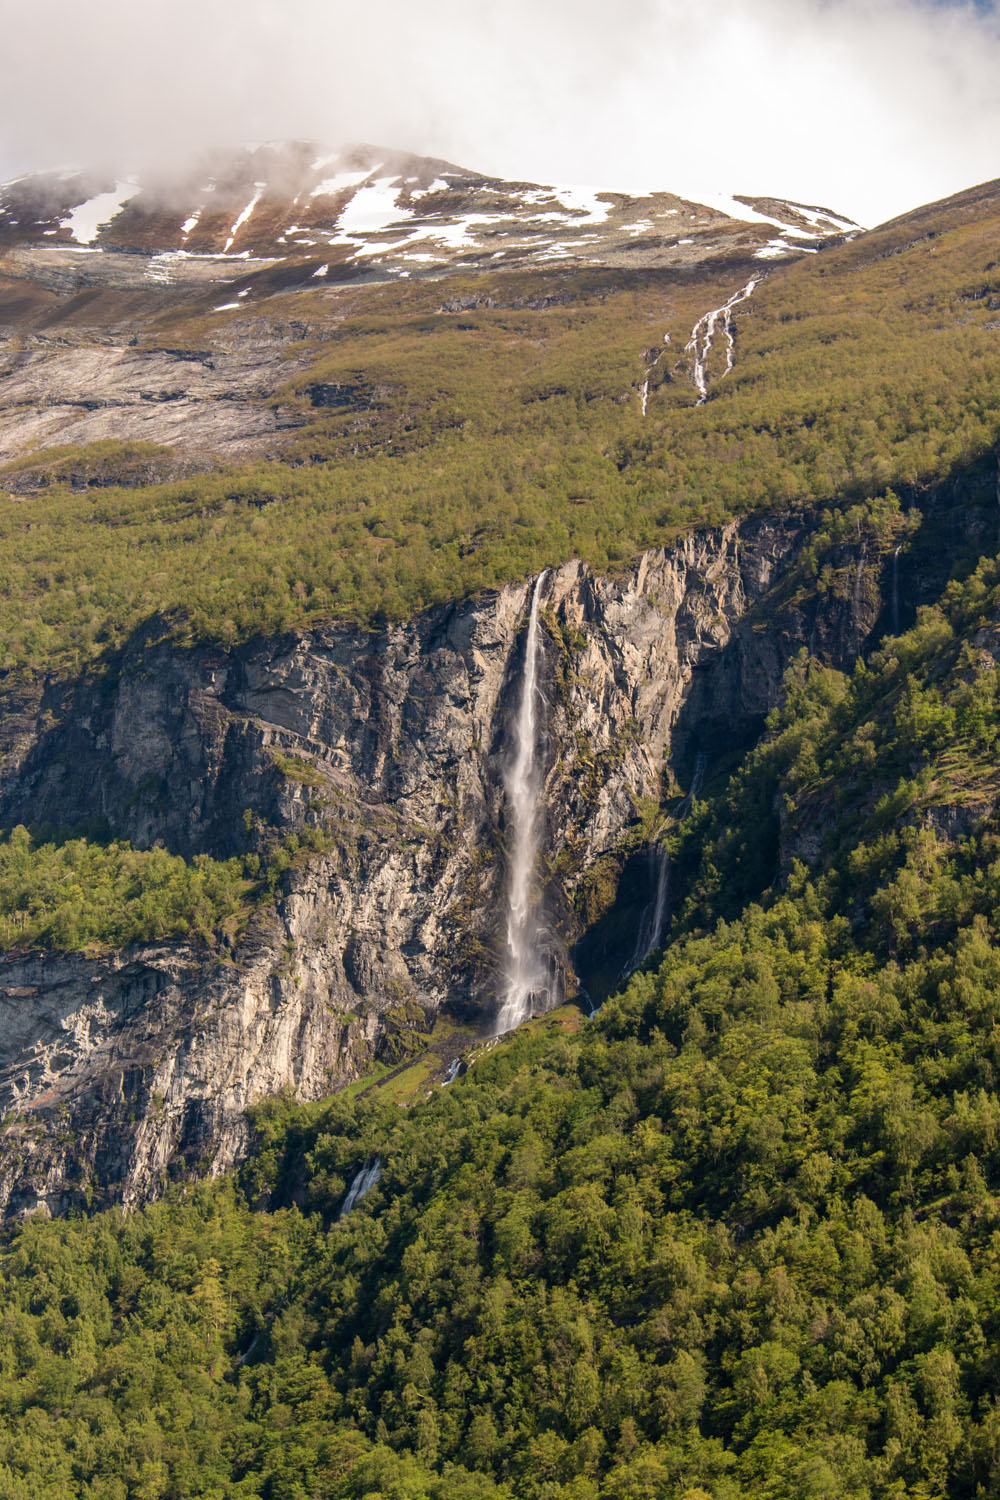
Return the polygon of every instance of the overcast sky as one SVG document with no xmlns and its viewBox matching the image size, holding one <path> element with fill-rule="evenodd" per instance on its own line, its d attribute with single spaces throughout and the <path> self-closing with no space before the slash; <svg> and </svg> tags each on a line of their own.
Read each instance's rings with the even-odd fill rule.
<svg viewBox="0 0 1000 1500">
<path fill-rule="evenodd" d="M 0 177 L 48 165 L 183 157 L 200 144 L 300 136 L 401 146 L 504 176 L 629 189 L 659 186 L 697 196 L 697 189 L 773 194 L 824 203 L 871 224 L 1000 173 L 1000 16 L 995 2 L 910 0 L 520 0 L 479 7 L 470 0 L 163 0 L 156 6 L 137 0 L 0 0 L 4 56 L 0 112 Z"/>
</svg>

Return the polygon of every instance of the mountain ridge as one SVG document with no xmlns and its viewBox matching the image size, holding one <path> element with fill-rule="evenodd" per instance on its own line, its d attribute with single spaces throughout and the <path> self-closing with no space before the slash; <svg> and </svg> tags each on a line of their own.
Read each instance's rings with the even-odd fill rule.
<svg viewBox="0 0 1000 1500">
<path fill-rule="evenodd" d="M 721 252 L 781 259 L 857 232 L 860 226 L 826 209 L 775 198 L 743 196 L 700 203 L 666 190 L 640 195 L 598 189 L 503 181 L 438 160 L 365 145 L 329 151 L 308 142 L 286 142 L 209 156 L 201 167 L 144 183 L 67 171 L 30 174 L 0 187 L 0 252 L 27 246 L 144 254 L 150 259 L 143 275 L 164 281 L 189 274 L 188 259 L 216 260 L 220 277 L 228 259 L 315 257 L 335 276 L 412 275 L 497 262 L 510 268 L 547 258 L 577 264 L 684 265 Z"/>
</svg>

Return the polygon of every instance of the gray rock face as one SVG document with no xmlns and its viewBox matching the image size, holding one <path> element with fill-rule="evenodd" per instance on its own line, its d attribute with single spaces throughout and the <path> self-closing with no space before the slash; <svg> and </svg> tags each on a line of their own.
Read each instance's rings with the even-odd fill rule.
<svg viewBox="0 0 1000 1500">
<path fill-rule="evenodd" d="M 289 869 L 276 901 L 222 957 L 182 945 L 158 945 L 103 957 L 6 956 L 0 963 L 0 1104 L 8 1112 L 0 1146 L 0 1200 L 12 1213 L 149 1197 L 174 1175 L 231 1167 L 247 1145 L 246 1106 L 286 1087 L 303 1100 L 327 1094 L 368 1069 L 400 1024 L 429 1027 L 442 1004 L 489 1032 L 495 1013 L 504 939 L 506 813 L 502 774 L 517 693 L 530 580 L 371 634 L 341 626 L 225 649 L 134 641 L 109 677 L 22 699 L 3 721 L 0 758 L 0 825 L 48 820 L 66 826 L 98 815 L 135 845 L 226 856 L 270 835 L 321 826 L 330 847 Z M 835 661 L 853 658 L 879 612 L 877 589 L 781 606 L 781 584 L 809 528 L 800 520 L 751 521 L 689 536 L 675 549 L 650 551 L 618 576 L 600 577 L 575 560 L 548 575 L 542 590 L 542 757 L 545 769 L 542 879 L 553 947 L 572 995 L 578 982 L 569 953 L 601 908 L 587 881 L 595 867 L 617 872 L 642 842 L 641 808 L 659 805 L 674 769 L 749 741 L 776 700 L 782 672 L 802 643 Z"/>
<path fill-rule="evenodd" d="M 246 453 L 266 444 L 277 432 L 301 422 L 300 416 L 281 413 L 269 399 L 304 361 L 291 358 L 280 330 L 249 324 L 228 338 L 216 338 L 210 351 L 198 351 L 137 348 L 126 336 L 95 341 L 92 337 L 56 338 L 41 336 L 0 340 L 0 462 L 49 443 L 85 445 L 107 439 L 154 442 L 181 451 L 207 450 L 220 454 Z"/>
</svg>

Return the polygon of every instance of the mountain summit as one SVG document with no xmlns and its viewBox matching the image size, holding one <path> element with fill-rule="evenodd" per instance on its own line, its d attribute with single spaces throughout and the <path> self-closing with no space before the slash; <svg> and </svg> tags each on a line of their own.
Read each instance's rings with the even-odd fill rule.
<svg viewBox="0 0 1000 1500">
<path fill-rule="evenodd" d="M 310 274 L 331 279 L 418 275 L 423 272 L 561 262 L 634 268 L 681 267 L 721 257 L 784 259 L 841 240 L 860 226 L 826 208 L 764 196 L 703 194 L 696 200 L 665 189 L 638 194 L 586 187 L 503 181 L 439 160 L 366 145 L 331 150 L 299 140 L 209 154 L 192 169 L 167 176 L 117 178 L 74 169 L 30 174 L 0 188 L 0 251 L 44 247 L 71 266 L 87 252 L 142 254 L 146 260 L 131 265 L 132 279 L 169 280 L 191 278 L 193 260 L 216 262 L 217 279 L 223 279 L 233 259 L 314 261 Z M 93 279 L 95 266 L 80 267 L 81 274 Z"/>
</svg>

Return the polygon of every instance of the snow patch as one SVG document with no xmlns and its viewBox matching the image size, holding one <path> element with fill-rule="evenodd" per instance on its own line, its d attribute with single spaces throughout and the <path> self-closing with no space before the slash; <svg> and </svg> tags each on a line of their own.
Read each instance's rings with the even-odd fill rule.
<svg viewBox="0 0 1000 1500">
<path fill-rule="evenodd" d="M 223 254 L 227 254 L 240 228 L 248 221 L 261 199 L 266 187 L 266 183 L 260 182 L 255 182 L 255 195 L 239 215 L 231 227 L 228 238 L 223 248 Z"/>
<path fill-rule="evenodd" d="M 831 233 L 830 225 L 835 230 L 846 232 L 856 232 L 861 226 L 849 219 L 843 218 L 826 209 L 811 205 L 804 205 L 789 202 L 789 206 L 814 226 L 818 234 Z"/>
<path fill-rule="evenodd" d="M 91 244 L 102 226 L 114 218 L 129 201 L 139 193 L 139 186 L 128 182 L 117 182 L 114 190 L 100 194 L 74 207 L 68 217 L 61 221 L 61 227 L 68 228 L 78 244 Z"/>
<path fill-rule="evenodd" d="M 341 236 L 357 238 L 395 226 L 405 219 L 413 217 L 413 210 L 397 207 L 396 200 L 398 194 L 397 179 L 382 178 L 366 184 L 358 190 L 339 216 L 338 229 Z"/>
<path fill-rule="evenodd" d="M 476 225 L 494 224 L 501 222 L 495 214 L 468 214 L 458 218 L 451 223 L 429 226 L 426 230 L 426 236 L 454 249 L 470 247 L 470 230 Z"/>
<path fill-rule="evenodd" d="M 677 190 L 677 196 L 682 197 L 690 202 L 737 220 L 771 224 L 782 229 L 789 229 L 788 225 L 739 202 L 730 194 L 699 190 L 690 192 L 686 190 Z"/>
<path fill-rule="evenodd" d="M 598 190 L 586 187 L 574 186 L 560 186 L 553 190 L 557 198 L 574 216 L 576 222 L 600 223 L 606 220 L 613 205 L 599 200 Z"/>
<path fill-rule="evenodd" d="M 310 198 L 321 196 L 334 196 L 344 191 L 368 180 L 378 170 L 381 164 L 377 164 L 374 168 L 352 172 L 341 172 L 332 177 L 323 179 L 309 193 Z M 327 160 L 336 160 L 331 158 Z"/>
<path fill-rule="evenodd" d="M 810 230 L 780 217 L 758 210 L 728 194 L 700 190 L 678 194 L 691 202 L 738 220 L 771 225 L 786 234 L 808 236 Z M 852 221 L 842 218 L 816 206 L 795 204 L 789 200 L 776 200 L 787 204 L 792 219 L 801 216 L 812 228 L 812 232 L 818 237 L 839 230 L 843 232 L 857 231 L 859 226 Z"/>
<path fill-rule="evenodd" d="M 767 245 L 755 252 L 754 258 L 763 259 L 775 258 L 789 254 L 818 254 L 817 248 L 798 244 L 790 244 L 780 237 L 769 241 Z"/>
</svg>

